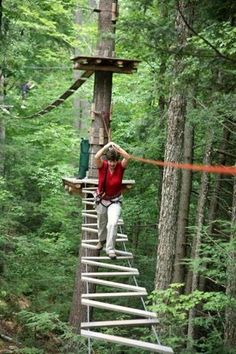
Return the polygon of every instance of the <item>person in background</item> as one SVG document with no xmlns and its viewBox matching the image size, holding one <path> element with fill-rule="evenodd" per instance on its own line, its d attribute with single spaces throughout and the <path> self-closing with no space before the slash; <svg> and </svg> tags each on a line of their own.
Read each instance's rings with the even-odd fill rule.
<svg viewBox="0 0 236 354">
<path fill-rule="evenodd" d="M 116 259 L 115 246 L 119 216 L 120 218 L 122 199 L 122 180 L 124 172 L 128 164 L 129 154 L 114 142 L 109 142 L 95 154 L 95 160 L 98 170 L 98 188 L 96 194 L 96 207 L 98 218 L 98 237 L 99 241 L 96 246 L 100 251 L 106 243 L 106 254 L 112 259 Z M 106 152 L 107 160 L 103 160 L 102 155 Z M 118 161 L 120 156 L 122 156 L 122 160 Z"/>
</svg>

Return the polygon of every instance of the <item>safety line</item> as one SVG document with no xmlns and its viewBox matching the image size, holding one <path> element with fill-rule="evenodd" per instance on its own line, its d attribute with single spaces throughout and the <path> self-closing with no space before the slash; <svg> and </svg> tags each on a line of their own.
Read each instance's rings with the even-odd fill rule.
<svg viewBox="0 0 236 354">
<path fill-rule="evenodd" d="M 225 166 L 221 165 L 217 166 L 209 165 L 203 165 L 195 164 L 181 163 L 165 161 L 154 160 L 137 157 L 133 155 L 129 155 L 130 159 L 149 164 L 156 165 L 154 166 L 171 167 L 181 169 L 210 173 L 221 174 L 236 175 L 236 167 L 234 166 Z"/>
</svg>

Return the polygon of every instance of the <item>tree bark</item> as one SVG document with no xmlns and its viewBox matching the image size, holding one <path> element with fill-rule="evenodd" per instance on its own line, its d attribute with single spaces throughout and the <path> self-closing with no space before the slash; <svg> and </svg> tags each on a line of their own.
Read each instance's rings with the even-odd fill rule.
<svg viewBox="0 0 236 354">
<path fill-rule="evenodd" d="M 5 154 L 5 124 L 4 119 L 2 114 L 3 112 L 4 111 L 0 110 L 0 176 L 2 177 L 4 176 L 4 172 Z M 2 72 L 0 69 L 0 105 L 2 106 L 4 103 L 4 77 Z"/>
<path fill-rule="evenodd" d="M 191 170 L 182 170 L 182 175 L 180 197 L 179 210 L 177 224 L 177 230 L 176 247 L 175 256 L 174 273 L 172 283 L 184 283 L 185 277 L 185 266 L 181 263 L 186 256 L 186 228 L 188 224 L 189 209 L 190 203 L 191 190 L 192 182 L 192 174 Z M 192 163 L 193 157 L 193 127 L 187 123 L 185 124 L 184 145 L 184 150 L 183 163 Z"/>
<path fill-rule="evenodd" d="M 221 190 L 222 178 L 224 176 L 220 174 L 216 175 L 216 176 L 214 188 L 212 193 L 209 207 L 208 220 L 208 229 L 207 231 L 209 235 L 212 235 L 214 230 L 215 222 L 215 221 L 217 217 L 217 213 L 219 206 L 219 198 Z M 227 147 L 229 142 L 230 134 L 231 136 L 230 130 L 228 126 L 229 125 L 226 120 L 225 123 L 225 127 L 223 131 L 222 141 L 220 145 L 223 150 L 227 150 Z M 199 286 L 199 290 L 203 291 L 205 290 L 205 286 L 206 280 L 204 276 L 200 276 Z M 221 165 L 225 165 L 226 161 L 226 155 L 222 153 L 219 154 L 218 164 Z M 206 266 L 207 268 L 207 263 Z"/>
<path fill-rule="evenodd" d="M 236 298 L 236 241 L 236 183 L 236 177 L 234 177 L 233 203 L 232 208 L 232 228 L 230 241 L 231 245 L 231 250 L 229 254 L 228 260 L 227 271 L 227 282 L 226 293 L 229 297 L 235 304 Z M 226 310 L 225 319 L 225 328 L 224 339 L 227 349 L 231 350 L 235 349 L 236 345 L 236 312 L 235 305 L 232 304 L 232 306 L 229 305 Z"/>
<path fill-rule="evenodd" d="M 157 263 L 155 285 L 155 289 L 164 289 L 168 287 L 172 279 L 175 248 L 176 231 L 176 227 L 179 199 L 179 171 L 170 167 L 166 167 L 163 172 L 162 195 L 159 222 L 159 240 L 157 254 Z M 180 56 L 177 56 L 173 64 L 173 82 L 177 82 L 177 85 L 173 84 L 172 89 L 170 102 L 168 110 L 168 122 L 167 141 L 165 151 L 165 161 L 181 162 L 185 120 L 186 102 L 186 93 L 182 86 L 184 85 L 178 85 L 178 80 L 184 68 L 183 62 Z M 178 11 L 176 18 L 176 31 L 178 36 L 177 40 L 180 48 L 185 47 L 189 32 Z M 182 0 L 179 5 L 184 13 L 185 11 L 185 5 Z M 189 15 L 192 11 L 191 2 L 188 2 Z"/>
<path fill-rule="evenodd" d="M 93 178 L 97 178 L 97 169 L 94 162 L 94 156 L 99 149 L 108 142 L 110 130 L 110 115 L 111 109 L 112 87 L 112 72 L 100 72 L 95 72 L 94 93 L 92 110 L 94 110 L 93 115 L 94 118 L 92 122 L 90 133 L 90 145 L 91 143 L 90 153 L 88 177 Z M 99 36 L 97 46 L 96 55 L 104 57 L 112 57 L 114 53 L 115 43 L 114 38 L 115 28 L 114 21 L 112 21 L 112 4 L 118 1 L 110 0 L 100 0 L 99 9 L 100 9 L 99 18 Z"/>
<path fill-rule="evenodd" d="M 201 185 L 200 187 L 198 203 L 196 217 L 196 231 L 193 242 L 192 246 L 191 259 L 196 262 L 200 256 L 200 251 L 202 235 L 204 223 L 207 197 L 209 180 L 209 173 L 203 173 L 201 179 Z M 193 321 L 195 317 L 196 313 L 196 308 L 192 308 L 189 313 L 188 332 L 188 338 L 189 340 L 188 345 L 188 349 L 191 349 L 194 337 L 194 328 Z M 207 144 L 205 150 L 203 164 L 209 165 L 211 162 L 212 140 L 213 139 L 212 134 L 212 129 L 207 132 L 206 140 Z M 188 283 L 190 284 L 190 289 L 188 289 L 189 292 L 193 292 L 198 289 L 199 275 L 197 270 L 193 270 L 193 272 L 189 271 L 188 277 L 189 277 Z"/>
</svg>

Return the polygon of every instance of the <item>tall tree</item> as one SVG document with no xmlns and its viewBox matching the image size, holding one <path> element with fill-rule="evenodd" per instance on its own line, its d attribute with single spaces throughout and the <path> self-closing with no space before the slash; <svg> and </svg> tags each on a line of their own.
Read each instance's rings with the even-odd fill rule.
<svg viewBox="0 0 236 354">
<path fill-rule="evenodd" d="M 157 263 L 155 285 L 156 289 L 164 289 L 168 287 L 171 282 L 173 269 L 175 249 L 176 231 L 177 233 L 176 225 L 179 200 L 179 171 L 170 167 L 166 167 L 163 173 L 162 194 L 159 223 L 159 232 L 157 256 Z M 186 105 L 186 89 L 181 85 L 173 85 L 170 96 L 170 101 L 168 109 L 168 115 L 167 140 L 165 150 L 165 161 L 181 161 L 184 132 Z M 189 30 L 178 11 L 177 10 L 175 27 L 177 36 L 177 46 L 183 49 L 186 45 L 189 34 Z M 173 82 L 179 81 L 180 76 L 184 69 L 184 65 L 181 56 L 176 56 L 173 65 Z M 193 12 L 192 2 L 181 1 L 176 8 L 181 8 L 182 12 L 188 13 L 187 17 L 192 21 Z"/>
<path fill-rule="evenodd" d="M 197 263 L 200 257 L 200 250 L 201 246 L 203 229 L 205 220 L 205 214 L 207 198 L 208 189 L 209 181 L 209 173 L 203 173 L 201 179 L 201 183 L 199 193 L 198 203 L 196 215 L 196 232 L 193 240 L 191 254 L 191 258 L 193 262 Z M 213 138 L 212 129 L 210 128 L 207 132 L 206 138 L 207 144 L 206 142 L 205 154 L 203 163 L 206 165 L 211 165 L 212 142 Z M 194 335 L 194 324 L 193 322 L 196 315 L 196 308 L 192 308 L 189 313 L 188 334 L 188 347 L 191 348 L 193 343 Z M 199 285 L 199 275 L 197 269 L 193 269 L 193 272 L 189 272 L 189 279 L 188 283 L 190 286 L 189 292 L 193 292 L 197 290 Z"/>
<path fill-rule="evenodd" d="M 225 327 L 225 334 L 224 332 L 225 340 L 225 344 L 228 350 L 234 350 L 236 346 L 236 309 L 235 305 L 236 299 L 236 178 L 234 178 L 233 198 L 232 213 L 232 228 L 230 240 L 230 250 L 228 258 L 227 273 L 227 282 L 226 293 L 229 297 L 229 300 L 231 304 L 227 306 L 226 312 Z"/>
<path fill-rule="evenodd" d="M 189 215 L 190 202 L 192 182 L 192 170 L 183 170 L 182 173 L 179 209 L 177 223 L 177 232 L 176 243 L 175 260 L 173 278 L 173 283 L 184 283 L 185 277 L 185 269 L 183 261 L 186 256 L 186 248 L 187 236 L 186 238 Z M 184 145 L 183 162 L 191 164 L 193 160 L 193 127 L 188 123 L 185 124 L 184 139 Z"/>
</svg>

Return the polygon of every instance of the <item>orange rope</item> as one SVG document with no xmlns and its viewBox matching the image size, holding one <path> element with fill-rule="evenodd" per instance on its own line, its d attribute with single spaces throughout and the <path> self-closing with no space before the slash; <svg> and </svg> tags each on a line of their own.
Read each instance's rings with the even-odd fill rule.
<svg viewBox="0 0 236 354">
<path fill-rule="evenodd" d="M 131 159 L 141 162 L 158 166 L 166 167 L 170 167 L 195 171 L 206 172 L 210 173 L 223 174 L 236 175 L 236 167 L 234 166 L 228 166 L 218 165 L 220 166 L 204 165 L 192 164 L 182 163 L 163 161 L 147 159 L 142 158 L 131 155 L 129 155 Z"/>
</svg>

